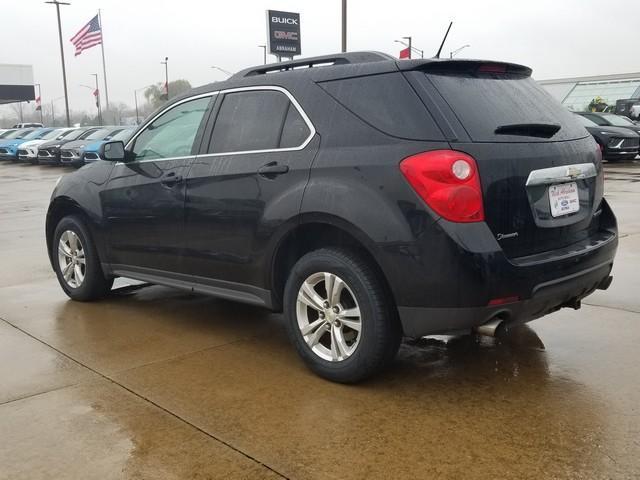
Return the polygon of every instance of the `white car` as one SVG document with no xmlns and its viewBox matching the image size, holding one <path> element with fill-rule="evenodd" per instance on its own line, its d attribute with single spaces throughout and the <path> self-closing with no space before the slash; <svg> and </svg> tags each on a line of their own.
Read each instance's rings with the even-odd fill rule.
<svg viewBox="0 0 640 480">
<path fill-rule="evenodd" d="M 20 145 L 18 151 L 18 160 L 22 162 L 29 162 L 33 164 L 37 164 L 37 158 L 38 146 L 48 141 L 55 139 L 61 139 L 76 128 L 57 128 L 48 133 L 40 139 L 25 142 Z"/>
</svg>

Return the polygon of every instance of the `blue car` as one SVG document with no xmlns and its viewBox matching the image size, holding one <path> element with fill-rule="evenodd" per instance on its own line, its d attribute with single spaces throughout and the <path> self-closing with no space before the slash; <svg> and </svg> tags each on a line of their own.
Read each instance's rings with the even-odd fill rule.
<svg viewBox="0 0 640 480">
<path fill-rule="evenodd" d="M 88 144 L 84 147 L 84 151 L 83 158 L 85 164 L 94 162 L 101 159 L 98 153 L 101 145 L 107 140 L 101 140 Z M 109 139 L 108 141 L 122 141 L 126 144 L 129 139 L 136 130 L 137 127 L 127 127 Z"/>
<path fill-rule="evenodd" d="M 0 141 L 0 160 L 11 160 L 18 161 L 18 149 L 21 144 L 28 141 L 40 139 L 52 130 L 52 128 L 38 128 L 34 129 L 21 129 L 13 132 Z"/>
</svg>

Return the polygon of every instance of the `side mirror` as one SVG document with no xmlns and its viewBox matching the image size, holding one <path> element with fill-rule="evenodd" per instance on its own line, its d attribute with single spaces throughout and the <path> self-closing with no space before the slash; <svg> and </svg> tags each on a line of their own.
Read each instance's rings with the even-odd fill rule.
<svg viewBox="0 0 640 480">
<path fill-rule="evenodd" d="M 108 161 L 124 161 L 125 157 L 125 149 L 123 141 L 111 141 L 103 143 L 100 147 L 99 152 L 100 157 Z"/>
</svg>

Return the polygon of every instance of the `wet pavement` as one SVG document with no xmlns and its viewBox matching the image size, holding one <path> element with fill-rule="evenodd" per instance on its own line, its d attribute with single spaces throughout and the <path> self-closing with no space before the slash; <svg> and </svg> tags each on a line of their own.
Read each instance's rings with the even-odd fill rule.
<svg viewBox="0 0 640 480">
<path fill-rule="evenodd" d="M 607 166 L 605 193 L 619 217 L 621 240 L 611 288 L 588 297 L 579 311 L 565 310 L 518 328 L 501 340 L 471 336 L 435 337 L 403 344 L 396 363 L 382 375 L 357 387 L 327 383 L 306 370 L 287 342 L 282 317 L 259 309 L 155 286 L 121 289 L 104 301 L 89 304 L 70 302 L 60 289 L 47 261 L 43 227 L 48 198 L 61 169 L 0 163 L 0 479 L 243 478 L 353 479 L 358 478 L 476 478 L 633 479 L 640 475 L 640 163 Z M 132 283 L 119 279 L 118 287 Z"/>
</svg>

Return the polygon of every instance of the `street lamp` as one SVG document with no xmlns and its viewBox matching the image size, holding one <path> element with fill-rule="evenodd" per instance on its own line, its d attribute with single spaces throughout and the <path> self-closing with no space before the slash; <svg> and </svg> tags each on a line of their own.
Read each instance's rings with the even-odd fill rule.
<svg viewBox="0 0 640 480">
<path fill-rule="evenodd" d="M 258 47 L 263 49 L 263 64 L 265 64 L 266 66 L 267 60 L 267 46 L 265 45 L 258 45 Z"/>
<path fill-rule="evenodd" d="M 411 37 L 401 37 L 408 40 L 409 38 L 409 42 L 404 42 L 400 40 L 394 40 L 394 42 L 398 43 L 407 47 L 412 51 L 419 53 L 420 53 L 422 59 L 423 57 L 424 59 L 424 51 L 415 47 L 412 46 L 411 41 Z"/>
<path fill-rule="evenodd" d="M 143 87 L 134 90 L 135 112 L 136 110 L 136 125 L 140 124 L 139 120 L 138 105 L 137 96 L 137 92 L 143 90 L 144 90 L 152 86 L 153 86 L 153 84 Z"/>
<path fill-rule="evenodd" d="M 98 110 L 98 112 L 99 122 L 102 127 L 103 123 L 103 120 L 102 115 L 101 104 L 100 93 L 98 83 L 98 74 L 93 73 L 95 74 L 91 74 L 89 75 L 94 76 L 95 80 L 95 91 L 94 93 L 96 97 L 96 103 Z"/>
<path fill-rule="evenodd" d="M 452 58 L 465 48 L 470 47 L 470 45 L 468 44 L 466 44 L 450 52 L 450 58 Z"/>
<path fill-rule="evenodd" d="M 100 126 L 102 123 L 101 117 L 100 115 L 99 102 L 96 102 L 96 106 L 98 107 L 98 119 Z M 90 89 L 92 92 L 96 92 L 95 91 L 94 87 L 88 85 L 80 84 L 79 85 L 79 86 Z"/>
<path fill-rule="evenodd" d="M 54 102 L 66 98 L 65 96 L 59 96 L 61 97 L 57 97 L 51 100 L 51 125 L 52 127 L 55 126 L 55 109 Z"/>
<path fill-rule="evenodd" d="M 169 95 L 168 76 L 168 57 L 165 57 L 165 60 L 159 63 L 166 65 L 165 66 L 165 88 L 166 92 L 167 100 L 169 99 Z"/>
<path fill-rule="evenodd" d="M 233 73 L 231 72 L 214 65 L 215 66 L 211 66 L 210 68 L 218 70 L 225 74 L 229 76 L 233 75 Z"/>
</svg>

